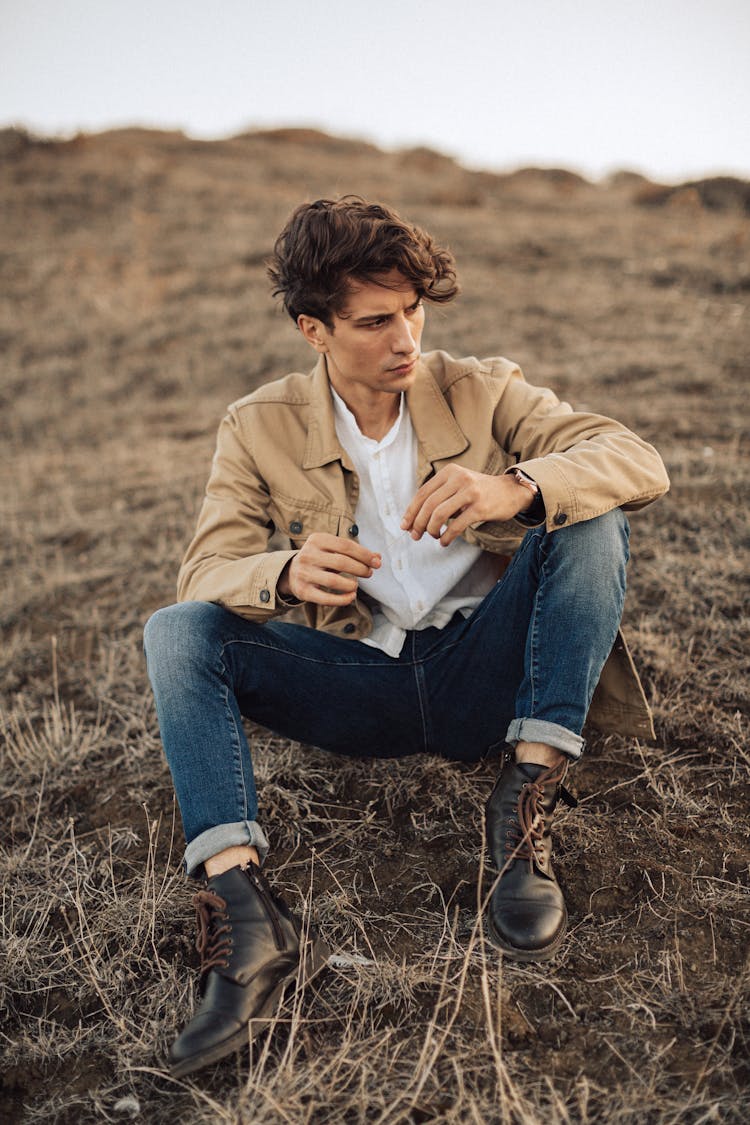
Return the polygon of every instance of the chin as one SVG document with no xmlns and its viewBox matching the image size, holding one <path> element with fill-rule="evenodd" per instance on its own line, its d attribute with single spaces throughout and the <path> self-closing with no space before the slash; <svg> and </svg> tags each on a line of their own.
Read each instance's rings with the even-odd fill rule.
<svg viewBox="0 0 750 1125">
<path fill-rule="evenodd" d="M 393 390 L 403 390 L 409 388 L 414 383 L 416 375 L 416 366 L 410 370 L 402 374 L 394 372 L 389 372 L 388 382 Z"/>
</svg>

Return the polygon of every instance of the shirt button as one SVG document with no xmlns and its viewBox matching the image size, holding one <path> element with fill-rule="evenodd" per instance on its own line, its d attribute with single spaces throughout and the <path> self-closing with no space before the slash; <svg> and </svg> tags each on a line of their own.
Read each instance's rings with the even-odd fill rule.
<svg viewBox="0 0 750 1125">
<path fill-rule="evenodd" d="M 553 521 L 556 526 L 561 526 L 567 522 L 567 516 L 565 512 L 560 512 L 554 517 Z"/>
<path fill-rule="evenodd" d="M 353 634 L 356 630 L 356 626 L 353 622 L 348 622 L 344 627 L 343 632 L 346 634 Z"/>
<path fill-rule="evenodd" d="M 269 602 L 271 597 L 269 589 L 262 589 L 259 595 L 260 601 L 265 604 Z"/>
<path fill-rule="evenodd" d="M 355 537 L 359 536 L 359 529 L 356 523 L 349 527 L 348 531 L 349 531 L 350 536 Z"/>
<path fill-rule="evenodd" d="M 298 520 L 293 520 L 290 525 L 290 531 L 296 535 L 301 533 L 303 529 L 303 524 Z"/>
</svg>

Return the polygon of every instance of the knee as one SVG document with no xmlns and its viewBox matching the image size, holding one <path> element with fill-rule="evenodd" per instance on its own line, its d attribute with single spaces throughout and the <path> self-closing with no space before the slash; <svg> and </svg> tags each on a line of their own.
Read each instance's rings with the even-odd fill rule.
<svg viewBox="0 0 750 1125">
<path fill-rule="evenodd" d="M 603 570 L 613 567 L 625 567 L 629 558 L 629 523 L 621 509 L 617 508 L 598 516 L 575 525 L 569 530 L 577 532 L 578 548 L 583 551 L 590 561 Z"/>
<path fill-rule="evenodd" d="M 579 561 L 593 564 L 595 568 L 605 570 L 611 567 L 625 566 L 629 557 L 629 523 L 621 509 L 616 508 L 601 515 L 572 525 L 554 532 L 553 537 L 561 547 L 569 546 Z"/>
<path fill-rule="evenodd" d="M 149 618 L 144 629 L 144 649 L 149 667 L 156 667 L 167 661 L 172 665 L 177 661 L 190 660 L 193 653 L 206 650 L 208 640 L 215 629 L 218 616 L 226 612 L 212 603 L 196 602 L 186 602 L 168 606 L 158 610 Z"/>
<path fill-rule="evenodd" d="M 592 525 L 589 529 L 599 545 L 601 551 L 612 554 L 616 558 L 623 556 L 627 560 L 629 552 L 629 537 L 630 531 L 628 519 L 620 508 L 616 508 L 602 515 L 584 523 L 584 527 Z"/>
</svg>

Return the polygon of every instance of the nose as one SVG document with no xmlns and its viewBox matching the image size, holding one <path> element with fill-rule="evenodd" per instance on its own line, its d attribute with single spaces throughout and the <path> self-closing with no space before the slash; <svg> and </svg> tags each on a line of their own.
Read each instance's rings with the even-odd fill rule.
<svg viewBox="0 0 750 1125">
<path fill-rule="evenodd" d="M 418 327 L 407 318 L 404 315 L 395 319 L 394 324 L 394 332 L 391 345 L 394 353 L 410 355 L 415 350 L 418 339 Z"/>
</svg>

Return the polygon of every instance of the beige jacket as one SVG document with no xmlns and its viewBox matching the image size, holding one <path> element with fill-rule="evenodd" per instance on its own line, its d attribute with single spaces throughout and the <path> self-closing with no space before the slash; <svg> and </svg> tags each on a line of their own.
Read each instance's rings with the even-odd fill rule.
<svg viewBox="0 0 750 1125">
<path fill-rule="evenodd" d="M 250 620 L 262 622 L 291 608 L 275 591 L 280 572 L 312 531 L 356 535 L 355 513 L 359 483 L 350 460 L 338 442 L 324 358 L 309 375 L 295 373 L 265 386 L 233 404 L 220 426 L 216 452 L 196 532 L 183 561 L 178 580 L 178 599 L 215 602 Z M 516 365 L 503 358 L 455 360 L 442 351 L 424 354 L 407 401 L 418 444 L 418 485 L 445 464 L 455 462 L 486 474 L 500 474 L 517 464 L 537 482 L 543 495 L 549 532 L 599 515 L 618 506 L 631 511 L 642 507 L 666 492 L 669 482 L 659 453 L 623 426 L 603 416 L 575 412 L 550 391 L 529 385 Z M 588 716 L 603 731 L 654 737 L 651 715 L 625 640 L 620 633 L 604 669 Z M 305 604 L 304 611 L 310 626 L 355 639 L 368 635 L 372 624 L 370 611 L 361 599 L 344 608 Z M 500 557 L 513 554 L 526 530 L 515 520 L 484 523 L 466 531 L 463 538 Z"/>
</svg>

